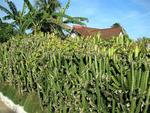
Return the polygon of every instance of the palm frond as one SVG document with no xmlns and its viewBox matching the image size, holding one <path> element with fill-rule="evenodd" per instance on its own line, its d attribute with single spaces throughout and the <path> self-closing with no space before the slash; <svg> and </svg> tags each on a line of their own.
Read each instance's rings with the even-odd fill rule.
<svg viewBox="0 0 150 113">
<path fill-rule="evenodd" d="M 68 20 L 70 19 L 66 20 L 62 23 L 69 24 L 69 23 L 73 24 L 86 25 L 86 24 L 80 21 L 76 20 Z"/>
<path fill-rule="evenodd" d="M 63 9 L 63 13 L 64 15 L 66 11 L 69 7 L 71 0 L 68 0 L 64 8 Z"/>
<path fill-rule="evenodd" d="M 49 13 L 50 14 L 55 11 L 59 8 L 61 7 L 61 6 L 58 0 L 35 0 L 35 5 L 39 11 L 45 11 Z"/>
<path fill-rule="evenodd" d="M 30 25 L 31 23 L 32 25 L 33 20 L 29 18 L 30 19 L 28 19 L 24 22 L 20 28 L 20 29 L 22 33 L 25 33 L 25 31 Z"/>
<path fill-rule="evenodd" d="M 36 0 L 35 5 L 38 9 L 38 10 L 42 11 L 41 10 L 43 11 L 47 9 L 48 8 L 48 4 L 47 0 Z"/>
<path fill-rule="evenodd" d="M 75 17 L 73 18 L 77 19 L 81 21 L 84 21 L 89 22 L 88 18 L 82 17 Z"/>
<path fill-rule="evenodd" d="M 48 0 L 47 2 L 49 5 L 54 7 L 57 8 L 61 7 L 61 5 L 59 1 L 57 0 Z"/>
<path fill-rule="evenodd" d="M 48 18 L 47 21 L 49 23 L 51 23 L 57 26 L 58 26 L 63 29 L 68 31 L 69 30 L 73 29 L 72 28 L 66 24 L 63 23 L 58 21 L 57 20 L 52 18 Z"/>
<path fill-rule="evenodd" d="M 61 8 L 59 14 L 60 12 L 63 16 L 65 14 L 67 9 L 68 9 L 70 4 L 70 0 L 68 0 L 64 8 Z M 62 20 L 62 18 L 63 17 L 59 16 L 59 20 Z"/>
<path fill-rule="evenodd" d="M 2 19 L 0 17 L 0 25 L 2 23 Z"/>
<path fill-rule="evenodd" d="M 12 15 L 8 15 L 1 18 L 4 20 L 8 20 L 12 19 Z"/>
<path fill-rule="evenodd" d="M 0 10 L 6 13 L 7 14 L 11 14 L 11 12 L 7 9 L 4 7 L 0 5 Z"/>
<path fill-rule="evenodd" d="M 47 0 L 39 0 L 45 4 L 48 4 Z"/>
<path fill-rule="evenodd" d="M 27 8 L 25 1 L 23 4 L 22 12 L 21 10 L 21 15 L 24 15 L 25 13 L 26 6 Z"/>
<path fill-rule="evenodd" d="M 10 9 L 15 16 L 18 16 L 19 14 L 15 5 L 12 1 L 7 1 L 7 3 Z"/>
<path fill-rule="evenodd" d="M 25 2 L 30 11 L 33 11 L 34 9 L 32 5 L 29 0 L 24 0 L 24 4 Z"/>
<path fill-rule="evenodd" d="M 78 16 L 78 18 L 72 17 L 66 14 L 58 13 L 54 13 L 51 15 L 56 16 L 63 18 L 66 18 L 66 20 L 62 22 L 66 23 L 70 23 L 77 24 L 84 25 L 86 24 L 80 21 L 82 20 L 80 20 Z"/>
</svg>

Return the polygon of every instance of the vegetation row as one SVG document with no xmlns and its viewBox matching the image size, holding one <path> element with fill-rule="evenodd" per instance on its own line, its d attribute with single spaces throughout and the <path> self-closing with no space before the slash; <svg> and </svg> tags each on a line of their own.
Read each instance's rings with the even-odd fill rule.
<svg viewBox="0 0 150 113">
<path fill-rule="evenodd" d="M 28 36 L 24 37 L 22 36 L 13 38 L 6 43 L 0 44 L 0 82 L 16 88 L 19 94 L 34 94 L 38 97 L 41 110 L 48 113 L 118 113 L 122 113 L 120 112 L 129 113 L 148 113 L 150 110 L 150 51 L 146 46 L 149 41 L 148 39 L 144 39 L 136 42 L 131 40 L 127 37 L 117 37 L 112 40 L 106 41 L 101 39 L 99 35 L 91 38 L 87 38 L 77 37 L 73 39 L 69 38 L 65 40 L 62 40 L 53 34 L 49 35 L 45 38 L 39 34 L 35 36 Z"/>
</svg>

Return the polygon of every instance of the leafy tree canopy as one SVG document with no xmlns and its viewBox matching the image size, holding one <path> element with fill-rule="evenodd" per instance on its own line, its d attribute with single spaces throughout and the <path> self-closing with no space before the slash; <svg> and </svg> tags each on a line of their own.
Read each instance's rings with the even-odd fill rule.
<svg viewBox="0 0 150 113">
<path fill-rule="evenodd" d="M 15 29 L 14 30 L 13 26 L 7 23 L 3 23 L 0 18 L 0 43 L 6 42 L 8 40 L 13 36 L 15 36 L 17 33 Z"/>
<path fill-rule="evenodd" d="M 1 5 L 0 6 L 0 10 L 6 13 L 6 16 L 3 17 L 3 20 L 12 20 L 12 22 L 8 24 L 10 24 L 17 30 L 19 34 L 25 34 L 27 29 L 31 29 L 35 34 L 39 31 L 41 31 L 45 33 L 49 32 L 52 33 L 56 32 L 55 33 L 62 37 L 64 37 L 64 32 L 63 34 L 64 29 L 66 31 L 72 30 L 66 25 L 69 23 L 84 25 L 85 25 L 84 21 L 87 21 L 87 18 L 81 17 L 73 17 L 66 14 L 66 10 L 68 9 L 70 4 L 70 0 L 68 0 L 65 6 L 63 8 L 61 5 L 59 1 L 57 0 L 35 0 L 35 4 L 33 4 L 29 1 L 31 0 L 24 0 L 24 2 L 23 7 L 21 11 L 17 9 L 17 8 L 13 2 L 9 0 L 6 0 L 6 2 L 8 6 L 8 8 L 6 8 Z"/>
</svg>

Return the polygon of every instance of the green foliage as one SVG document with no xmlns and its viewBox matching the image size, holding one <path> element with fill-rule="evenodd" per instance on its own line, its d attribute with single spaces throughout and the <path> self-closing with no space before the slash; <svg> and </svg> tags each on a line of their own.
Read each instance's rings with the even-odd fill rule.
<svg viewBox="0 0 150 113">
<path fill-rule="evenodd" d="M 8 25 L 10 24 L 0 22 L 0 43 L 1 43 L 5 42 L 11 38 L 11 37 L 16 35 L 16 32 L 14 28 L 12 27 L 14 26 Z"/>
<path fill-rule="evenodd" d="M 4 44 L 0 45 L 0 83 L 6 83 L 17 88 L 21 94 L 25 93 L 25 92 L 29 94 L 35 91 L 40 99 L 40 103 L 41 109 L 46 110 L 50 113 L 80 113 L 122 113 L 120 112 L 129 113 L 147 113 L 150 109 L 150 57 L 149 55 L 150 51 L 142 44 L 138 45 L 139 43 L 130 40 L 126 37 L 117 37 L 112 40 L 108 41 L 103 40 L 98 36 L 91 38 L 84 38 L 78 37 L 74 39 L 69 38 L 63 41 L 58 38 L 54 35 L 50 35 L 46 38 L 42 38 L 40 35 L 36 36 L 31 36 L 24 38 L 19 38 L 13 39 Z"/>
<path fill-rule="evenodd" d="M 19 35 L 24 34 L 22 35 L 26 34 L 26 30 L 30 29 L 31 30 L 36 34 L 37 33 L 40 31 L 44 32 L 44 34 L 49 32 L 50 33 L 54 33 L 58 35 L 59 37 L 64 38 L 65 38 L 64 30 L 68 32 L 69 31 L 72 29 L 65 24 L 69 23 L 85 25 L 84 21 L 87 21 L 87 18 L 79 17 L 73 17 L 66 14 L 66 10 L 69 8 L 70 0 L 68 0 L 65 6 L 63 7 L 61 6 L 59 1 L 57 0 L 35 0 L 35 6 L 32 4 L 31 4 L 30 0 L 24 0 L 24 3 L 21 11 L 17 9 L 16 5 L 11 1 L 7 0 L 5 2 L 7 3 L 8 7 L 9 8 L 6 8 L 1 5 L 0 6 L 0 10 L 4 12 L 7 15 L 3 17 L 3 20 L 8 20 L 11 22 L 8 24 L 13 25 L 13 26 L 17 31 L 17 32 Z"/>
<path fill-rule="evenodd" d="M 120 23 L 115 23 L 111 26 L 114 27 L 121 27 Z"/>
<path fill-rule="evenodd" d="M 72 29 L 68 29 L 67 25 L 65 24 L 69 23 L 85 25 L 84 21 L 88 20 L 86 19 L 88 18 L 78 17 L 73 17 L 66 14 L 66 10 L 69 8 L 70 0 L 68 0 L 65 6 L 63 8 L 60 4 L 58 0 L 35 0 L 35 3 L 36 9 L 32 7 L 34 6 L 28 1 L 30 0 L 24 0 L 29 10 L 28 17 L 32 19 L 31 25 L 30 26 L 34 32 L 35 34 L 37 31 L 41 31 L 45 33 L 49 32 L 50 33 L 56 33 L 59 37 L 63 38 L 65 37 L 64 30 L 67 31 Z"/>
<path fill-rule="evenodd" d="M 43 12 L 47 12 L 48 14 L 52 14 L 53 12 L 57 12 L 55 11 L 61 8 L 61 5 L 59 1 L 57 0 L 35 0 L 35 5 L 38 9 L 39 11 Z"/>
<path fill-rule="evenodd" d="M 4 13 L 7 15 L 2 18 L 2 19 L 10 22 L 6 23 L 9 24 L 14 27 L 17 31 L 18 34 L 26 34 L 26 30 L 30 27 L 29 26 L 31 23 L 32 22 L 30 18 L 27 17 L 30 17 L 26 14 L 25 10 L 26 12 L 26 7 L 25 3 L 24 3 L 21 11 L 17 9 L 17 7 L 12 1 L 6 0 L 5 2 L 7 3 L 8 7 L 9 8 L 6 8 L 1 5 L 0 6 L 0 10 L 4 12 Z"/>
</svg>

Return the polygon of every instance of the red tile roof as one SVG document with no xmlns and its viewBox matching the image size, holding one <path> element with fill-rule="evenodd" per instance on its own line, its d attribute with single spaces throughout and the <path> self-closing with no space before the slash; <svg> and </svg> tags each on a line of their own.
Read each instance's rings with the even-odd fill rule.
<svg viewBox="0 0 150 113">
<path fill-rule="evenodd" d="M 115 27 L 104 29 L 91 28 L 82 26 L 73 26 L 73 31 L 78 33 L 80 35 L 84 37 L 87 37 L 95 35 L 99 33 L 100 33 L 101 38 L 106 39 L 110 39 L 114 36 L 119 36 L 121 32 L 123 35 L 124 33 L 122 29 L 122 27 Z"/>
</svg>

